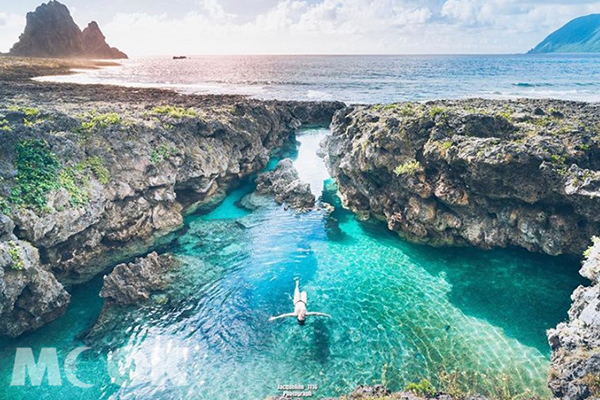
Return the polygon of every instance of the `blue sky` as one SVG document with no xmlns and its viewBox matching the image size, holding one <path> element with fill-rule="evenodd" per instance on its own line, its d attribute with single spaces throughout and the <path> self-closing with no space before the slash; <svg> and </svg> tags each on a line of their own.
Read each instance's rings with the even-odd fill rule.
<svg viewBox="0 0 600 400">
<path fill-rule="evenodd" d="M 70 9 L 76 22 L 83 28 L 90 20 L 98 20 L 110 44 L 119 47 L 135 56 L 181 53 L 186 54 L 366 54 L 513 53 L 524 52 L 533 47 L 548 34 L 576 16 L 600 12 L 600 0 L 318 0 L 62 0 Z M 40 0 L 0 0 L 0 51 L 7 51 L 17 39 L 25 24 L 25 14 L 40 4 Z"/>
</svg>

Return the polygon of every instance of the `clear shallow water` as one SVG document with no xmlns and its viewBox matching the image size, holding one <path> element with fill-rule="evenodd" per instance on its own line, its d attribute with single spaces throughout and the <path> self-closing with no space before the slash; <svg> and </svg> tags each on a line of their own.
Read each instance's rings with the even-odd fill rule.
<svg viewBox="0 0 600 400">
<path fill-rule="evenodd" d="M 392 389 L 401 389 L 406 383 L 428 377 L 436 384 L 440 371 L 464 371 L 489 375 L 488 382 L 496 382 L 505 375 L 516 393 L 528 389 L 542 396 L 550 396 L 544 385 L 549 366 L 549 351 L 544 331 L 565 318 L 571 291 L 582 282 L 577 273 L 577 261 L 510 251 L 481 251 L 473 249 L 435 249 L 407 244 L 379 224 L 363 224 L 338 207 L 331 217 L 320 211 L 296 215 L 273 204 L 249 213 L 234 204 L 253 188 L 249 183 L 232 192 L 219 207 L 207 215 L 188 218 L 186 231 L 171 250 L 185 262 L 176 275 L 177 285 L 158 298 L 142 309 L 121 309 L 110 315 L 108 329 L 89 339 L 95 350 L 83 353 L 75 366 L 80 380 L 96 384 L 91 389 L 79 389 L 66 382 L 63 387 L 7 388 L 16 346 L 34 346 L 36 356 L 42 346 L 58 346 L 60 361 L 73 348 L 83 343 L 76 337 L 92 324 L 103 302 L 96 297 L 101 283 L 100 279 L 75 291 L 72 306 L 65 317 L 34 334 L 1 345 L 0 398 L 211 399 L 261 399 L 277 393 L 277 384 L 318 384 L 317 397 L 344 393 L 361 384 L 385 381 Z M 133 378 L 131 387 L 121 388 L 111 383 L 106 371 L 106 351 L 123 347 L 128 355 L 140 351 L 147 354 L 187 347 L 187 359 L 161 359 L 160 366 L 185 371 L 189 385 L 177 387 L 168 382 L 152 382 L 147 373 Z M 327 131 L 313 128 L 302 133 L 295 165 L 319 193 L 327 176 L 321 162 L 315 155 L 317 143 Z M 268 322 L 270 316 L 290 311 L 294 277 L 300 277 L 310 310 L 330 313 L 334 319 L 310 319 L 304 327 L 291 320 Z M 331 191 L 322 194 L 326 202 L 337 202 Z"/>
<path fill-rule="evenodd" d="M 63 77 L 45 77 L 40 80 L 64 82 L 114 84 L 130 86 L 171 88 L 185 93 L 218 94 L 241 94 L 263 99 L 319 100 L 338 100 L 350 103 L 381 103 L 406 100 L 415 101 L 448 98 L 483 97 L 496 98 L 536 97 L 591 101 L 600 101 L 600 55 L 487 55 L 437 56 L 196 56 L 186 60 L 173 60 L 167 57 L 136 59 L 123 62 L 123 66 L 106 68 Z"/>
</svg>

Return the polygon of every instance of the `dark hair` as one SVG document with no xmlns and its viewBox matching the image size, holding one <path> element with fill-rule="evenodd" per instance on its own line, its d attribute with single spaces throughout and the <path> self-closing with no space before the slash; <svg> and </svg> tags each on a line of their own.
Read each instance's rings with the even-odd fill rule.
<svg viewBox="0 0 600 400">
<path fill-rule="evenodd" d="M 306 319 L 301 319 L 303 320 L 298 319 L 299 326 L 300 325 L 305 325 L 305 323 Z"/>
</svg>

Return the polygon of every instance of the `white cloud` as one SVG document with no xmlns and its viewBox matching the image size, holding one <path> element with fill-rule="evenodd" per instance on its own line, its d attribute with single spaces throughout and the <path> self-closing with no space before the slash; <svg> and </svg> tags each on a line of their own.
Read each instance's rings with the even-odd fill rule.
<svg viewBox="0 0 600 400">
<path fill-rule="evenodd" d="M 0 52 L 7 52 L 18 39 L 19 36 L 25 28 L 25 16 L 0 12 Z"/>
<path fill-rule="evenodd" d="M 348 0 L 343 2 L 336 0 L 324 0 L 318 3 L 299 0 L 283 0 L 266 12 L 247 22 L 240 23 L 234 15 L 226 13 L 214 0 L 201 0 L 202 12 L 187 14 L 183 19 L 170 19 L 165 15 L 135 14 L 119 14 L 103 29 L 112 43 L 134 54 L 155 54 L 159 52 L 224 54 L 241 53 L 383 53 L 403 51 L 395 43 L 403 43 L 404 33 L 429 21 L 434 13 L 428 7 L 418 6 L 418 2 L 391 0 Z"/>
<path fill-rule="evenodd" d="M 359 53 L 498 53 L 527 51 L 553 30 L 577 16 L 600 11 L 600 0 L 590 0 L 569 3 L 529 0 L 322 0 L 281 0 L 265 11 L 251 17 L 235 14 L 232 7 L 224 8 L 219 0 L 196 0 L 197 8 L 183 17 L 174 18 L 164 14 L 136 13 L 119 13 L 110 22 L 102 27 L 110 43 L 134 55 L 171 54 L 257 54 L 326 53 L 330 54 Z"/>
</svg>

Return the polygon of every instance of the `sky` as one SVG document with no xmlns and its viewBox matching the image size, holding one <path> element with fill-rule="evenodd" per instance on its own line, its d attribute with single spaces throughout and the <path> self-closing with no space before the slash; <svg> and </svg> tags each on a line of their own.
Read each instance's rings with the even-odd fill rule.
<svg viewBox="0 0 600 400">
<path fill-rule="evenodd" d="M 91 19 L 98 22 L 109 43 L 134 56 L 185 54 L 189 55 L 210 54 L 480 54 L 523 53 L 532 48 L 550 33 L 575 17 L 600 12 L 600 0 L 306 0 L 59 0 L 68 6 L 76 23 L 83 29 Z M 25 14 L 40 4 L 42 0 L 0 0 L 0 52 L 7 52 L 25 27 Z"/>
</svg>

